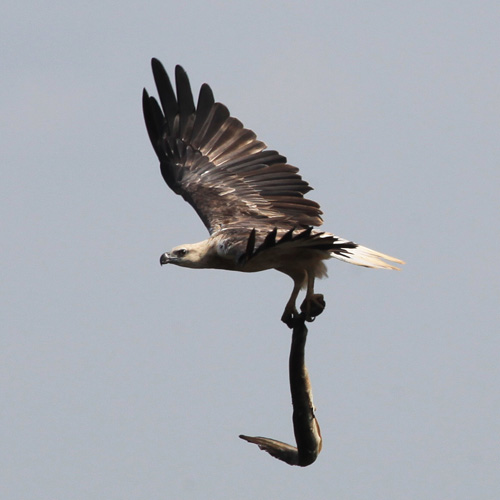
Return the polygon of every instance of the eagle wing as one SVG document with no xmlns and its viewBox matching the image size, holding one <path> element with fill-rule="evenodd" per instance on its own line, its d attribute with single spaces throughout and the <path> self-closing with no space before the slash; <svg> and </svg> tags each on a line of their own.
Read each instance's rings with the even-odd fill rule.
<svg viewBox="0 0 500 500">
<path fill-rule="evenodd" d="M 152 67 L 160 102 L 143 90 L 143 112 L 150 140 L 159 159 L 162 176 L 170 188 L 191 204 L 211 234 L 223 229 L 242 228 L 270 231 L 277 227 L 288 229 L 322 225 L 321 211 L 317 203 L 303 197 L 312 188 L 299 176 L 297 168 L 286 163 L 286 158 L 275 151 L 267 150 L 265 144 L 257 139 L 255 133 L 245 128 L 239 120 L 231 116 L 226 106 L 214 101 L 213 92 L 206 83 L 201 86 L 197 106 L 195 107 L 188 76 L 181 66 L 175 66 L 176 94 L 164 68 L 158 60 L 152 59 Z"/>
</svg>

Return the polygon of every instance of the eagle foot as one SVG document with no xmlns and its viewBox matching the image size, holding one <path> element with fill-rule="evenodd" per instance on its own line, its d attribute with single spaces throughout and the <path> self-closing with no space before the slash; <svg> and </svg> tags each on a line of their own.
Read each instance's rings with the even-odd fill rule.
<svg viewBox="0 0 500 500">
<path fill-rule="evenodd" d="M 291 312 L 285 309 L 285 310 L 281 318 L 281 321 L 285 323 L 290 329 L 294 329 L 296 322 L 300 315 L 299 315 L 298 311 L 294 308 L 295 309 Z"/>
<path fill-rule="evenodd" d="M 305 315 L 306 321 L 311 322 L 315 320 L 325 309 L 326 305 L 323 294 L 314 294 L 311 296 L 306 298 L 303 302 L 301 306 L 301 310 Z"/>
<path fill-rule="evenodd" d="M 282 317 L 282 321 L 291 329 L 295 329 L 298 325 L 304 325 L 304 321 L 313 321 L 313 319 L 308 319 L 305 313 L 303 312 L 300 313 L 296 312 L 294 314 L 286 318 Z"/>
</svg>

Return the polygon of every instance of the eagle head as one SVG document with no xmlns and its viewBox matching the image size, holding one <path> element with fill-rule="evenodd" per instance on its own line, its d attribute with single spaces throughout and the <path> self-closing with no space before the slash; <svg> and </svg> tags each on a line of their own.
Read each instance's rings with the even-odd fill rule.
<svg viewBox="0 0 500 500">
<path fill-rule="evenodd" d="M 186 244 L 179 246 L 173 248 L 170 252 L 166 252 L 160 256 L 160 265 L 173 264 L 183 267 L 194 268 L 202 268 L 207 267 L 205 262 L 206 258 L 206 246 L 204 242 L 193 244 Z"/>
</svg>

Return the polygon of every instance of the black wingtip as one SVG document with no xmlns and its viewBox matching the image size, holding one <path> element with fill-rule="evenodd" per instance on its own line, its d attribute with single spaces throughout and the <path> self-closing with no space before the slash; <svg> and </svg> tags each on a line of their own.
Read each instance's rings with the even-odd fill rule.
<svg viewBox="0 0 500 500">
<path fill-rule="evenodd" d="M 200 107 L 200 106 L 202 102 L 206 102 L 207 106 L 211 107 L 214 103 L 215 101 L 213 92 L 211 88 L 207 83 L 203 83 L 200 89 L 198 104 L 197 108 Z"/>
<path fill-rule="evenodd" d="M 176 65 L 175 70 L 175 78 L 176 82 L 177 98 L 181 114 L 189 114 L 194 112 L 195 108 L 189 78 L 185 70 L 180 65 Z"/>
<path fill-rule="evenodd" d="M 148 122 L 151 122 L 151 116 L 149 102 L 150 97 L 146 89 L 146 88 L 143 89 L 142 98 L 142 102 L 143 114 L 146 124 L 146 126 L 148 126 Z"/>
<path fill-rule="evenodd" d="M 152 58 L 151 62 L 153 74 L 164 116 L 165 116 L 169 130 L 172 131 L 175 123 L 175 117 L 178 111 L 178 105 L 176 96 L 166 70 L 160 61 L 156 58 Z"/>
<path fill-rule="evenodd" d="M 177 64 L 175 67 L 175 73 L 176 79 L 179 77 L 187 77 L 187 74 L 183 67 L 181 65 Z"/>
<path fill-rule="evenodd" d="M 154 57 L 151 60 L 151 65 L 153 69 L 154 71 L 154 69 L 159 67 L 163 68 L 163 66 L 159 59 L 158 59 Z"/>
<path fill-rule="evenodd" d="M 161 61 L 155 58 L 151 58 L 151 66 L 153 74 L 155 78 L 155 81 L 158 77 L 158 75 L 166 74 L 166 71 Z"/>
<path fill-rule="evenodd" d="M 160 108 L 156 100 L 152 97 L 150 97 L 146 89 L 143 89 L 142 102 L 143 113 L 147 131 L 152 145 L 158 157 L 161 161 L 164 155 L 164 151 L 160 145 L 160 138 L 164 124 L 164 117 Z"/>
</svg>

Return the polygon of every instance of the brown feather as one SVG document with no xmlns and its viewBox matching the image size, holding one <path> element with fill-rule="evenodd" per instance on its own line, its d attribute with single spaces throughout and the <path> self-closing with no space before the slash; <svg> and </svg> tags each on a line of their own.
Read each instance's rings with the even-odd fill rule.
<svg viewBox="0 0 500 500">
<path fill-rule="evenodd" d="M 276 227 L 290 229 L 294 227 L 317 226 L 322 225 L 321 212 L 318 204 L 305 198 L 304 194 L 313 189 L 299 176 L 297 168 L 286 163 L 286 158 L 275 151 L 266 150 L 266 145 L 258 140 L 254 132 L 244 128 L 241 122 L 230 115 L 225 105 L 215 102 L 210 87 L 206 84 L 202 85 L 196 107 L 195 107 L 188 76 L 180 66 L 176 66 L 176 94 L 165 70 L 159 61 L 154 58 L 152 66 L 161 106 L 145 92 L 143 100 L 144 115 L 149 136 L 160 162 L 161 173 L 169 187 L 191 204 L 212 234 L 222 228 L 231 226 L 251 229 L 258 226 L 267 233 Z"/>
</svg>

